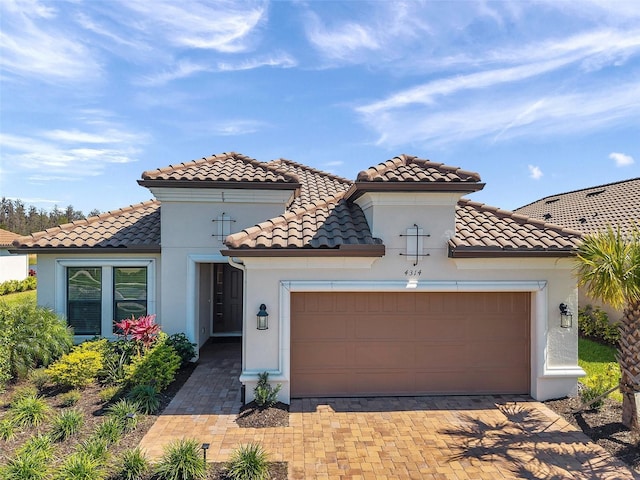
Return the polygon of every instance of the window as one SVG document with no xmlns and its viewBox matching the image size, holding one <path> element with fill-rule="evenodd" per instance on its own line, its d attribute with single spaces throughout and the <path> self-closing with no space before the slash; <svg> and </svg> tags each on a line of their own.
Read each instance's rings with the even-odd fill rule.
<svg viewBox="0 0 640 480">
<path fill-rule="evenodd" d="M 127 318 L 143 316 L 147 314 L 147 267 L 115 267 L 113 277 L 114 281 L 113 292 L 113 309 L 115 322 Z"/>
<path fill-rule="evenodd" d="M 73 327 L 75 335 L 101 335 L 102 311 L 102 269 L 99 267 L 69 267 L 67 270 L 67 317 L 69 326 Z"/>
</svg>

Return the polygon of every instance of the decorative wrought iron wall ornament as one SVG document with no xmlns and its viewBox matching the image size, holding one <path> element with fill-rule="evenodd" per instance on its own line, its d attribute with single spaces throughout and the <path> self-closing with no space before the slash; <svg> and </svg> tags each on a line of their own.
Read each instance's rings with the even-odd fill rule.
<svg viewBox="0 0 640 480">
<path fill-rule="evenodd" d="M 427 234 L 420 233 L 422 229 L 415 223 L 412 228 L 407 229 L 407 234 L 400 234 L 400 237 L 407 237 L 407 253 L 400 253 L 401 256 L 405 256 L 412 257 L 414 261 L 413 266 L 417 265 L 421 257 L 431 256 L 429 253 L 421 253 L 420 244 L 420 238 L 431 237 Z M 410 253 L 410 245 L 415 245 L 415 251 Z M 415 238 L 415 244 L 411 243 Z M 409 233 L 412 229 L 413 232 Z"/>
</svg>

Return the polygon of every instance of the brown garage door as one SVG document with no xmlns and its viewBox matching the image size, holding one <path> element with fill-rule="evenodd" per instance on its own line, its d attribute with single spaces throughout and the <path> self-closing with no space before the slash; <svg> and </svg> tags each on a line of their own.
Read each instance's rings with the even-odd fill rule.
<svg viewBox="0 0 640 480">
<path fill-rule="evenodd" d="M 521 292 L 479 293 L 425 293 L 421 292 L 331 293 L 306 292 L 291 294 L 291 393 L 292 397 L 439 394 L 530 393 L 530 294 Z"/>
</svg>

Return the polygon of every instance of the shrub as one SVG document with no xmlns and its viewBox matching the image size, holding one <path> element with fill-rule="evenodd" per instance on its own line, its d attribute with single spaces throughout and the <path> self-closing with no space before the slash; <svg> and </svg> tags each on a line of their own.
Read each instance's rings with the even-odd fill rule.
<svg viewBox="0 0 640 480">
<path fill-rule="evenodd" d="M 32 369 L 40 365 L 46 366 L 68 351 L 72 344 L 73 334 L 67 327 L 63 319 L 56 315 L 52 310 L 26 303 L 9 306 L 5 304 L 0 304 L 0 344 L 4 360 L 0 377 L 5 378 L 8 374 L 11 379 L 24 376 Z"/>
<path fill-rule="evenodd" d="M 65 387 L 81 388 L 87 386 L 95 380 L 98 374 L 102 369 L 102 354 L 98 351 L 90 349 L 85 349 L 76 347 L 73 351 L 64 355 L 57 361 L 47 368 L 47 372 L 55 384 Z"/>
<path fill-rule="evenodd" d="M 612 324 L 609 321 L 607 313 L 598 307 L 587 306 L 579 310 L 578 319 L 578 324 L 579 332 L 582 336 L 593 339 L 599 342 L 614 346 L 616 346 L 620 336 L 618 322 Z"/>
<path fill-rule="evenodd" d="M 15 403 L 24 398 L 29 397 L 34 397 L 38 395 L 38 390 L 35 386 L 31 385 L 21 385 L 14 390 L 11 403 Z"/>
<path fill-rule="evenodd" d="M 193 439 L 182 439 L 170 443 L 164 450 L 163 455 L 157 464 L 155 469 L 159 480 L 194 480 L 206 478 L 206 464 L 200 451 L 200 443 Z"/>
<path fill-rule="evenodd" d="M 109 417 L 117 419 L 120 423 L 121 427 L 124 432 L 128 432 L 134 430 L 138 422 L 139 404 L 133 401 L 125 399 L 120 399 L 119 401 L 110 406 L 107 410 Z"/>
<path fill-rule="evenodd" d="M 29 374 L 28 378 L 34 385 L 38 390 L 42 390 L 47 384 L 50 380 L 49 376 L 44 368 L 37 368 L 39 369 L 32 370 Z"/>
<path fill-rule="evenodd" d="M 55 441 L 62 441 L 79 431 L 83 424 L 84 420 L 82 413 L 76 410 L 67 410 L 58 414 L 52 421 L 53 425 L 51 433 L 51 438 Z"/>
<path fill-rule="evenodd" d="M 125 367 L 128 382 L 131 386 L 142 385 L 153 385 L 159 393 L 172 383 L 179 368 L 181 363 L 181 359 L 172 347 L 163 342 L 159 342 L 141 355 L 134 357 L 132 363 Z"/>
<path fill-rule="evenodd" d="M 262 446 L 256 443 L 252 443 L 247 445 L 242 445 L 235 450 L 226 466 L 226 475 L 233 480 L 264 480 L 269 478 L 269 468 L 267 455 Z"/>
<path fill-rule="evenodd" d="M 40 455 L 34 455 L 21 453 L 13 457 L 1 471 L 3 480 L 43 480 L 48 478 L 48 471 L 45 458 Z"/>
<path fill-rule="evenodd" d="M 583 380 L 583 386 L 580 392 L 580 396 L 583 403 L 587 403 L 592 400 L 602 395 L 613 387 L 615 382 L 612 378 L 614 372 L 618 365 L 614 363 L 610 363 L 607 367 L 607 371 L 606 372 L 593 375 Z M 591 407 L 596 410 L 600 409 L 604 403 L 604 398 L 602 398 L 592 404 Z"/>
<path fill-rule="evenodd" d="M 103 388 L 98 395 L 101 401 L 104 402 L 108 402 L 115 398 L 120 392 L 121 388 L 117 386 L 111 386 Z"/>
<path fill-rule="evenodd" d="M 47 460 L 53 456 L 54 448 L 54 443 L 49 435 L 38 434 L 29 438 L 20 448 L 17 452 L 18 455 L 29 455 L 40 456 Z"/>
<path fill-rule="evenodd" d="M 128 397 L 139 405 L 140 411 L 146 414 L 152 414 L 156 413 L 160 405 L 160 400 L 157 392 L 154 387 L 147 385 L 136 385 L 129 393 Z"/>
<path fill-rule="evenodd" d="M 277 401 L 277 397 L 282 385 L 280 384 L 275 388 L 272 387 L 268 381 L 268 372 L 259 373 L 259 379 L 255 388 L 254 389 L 254 397 L 256 403 L 260 408 L 273 406 Z"/>
<path fill-rule="evenodd" d="M 195 357 L 196 353 L 195 347 L 198 346 L 194 343 L 191 343 L 188 338 L 184 333 L 177 333 L 179 334 L 174 334 L 168 337 L 166 341 L 167 344 L 173 347 L 176 352 L 180 356 L 183 367 L 185 365 Z"/>
<path fill-rule="evenodd" d="M 107 474 L 103 461 L 95 458 L 83 451 L 70 454 L 64 461 L 54 476 L 54 480 L 102 480 L 106 478 Z"/>
<path fill-rule="evenodd" d="M 120 385 L 124 383 L 126 379 L 125 365 L 129 364 L 136 351 L 134 342 L 122 340 L 119 340 L 114 342 L 110 342 L 104 352 L 103 364 L 103 368 L 99 375 L 101 382 L 108 385 Z"/>
<path fill-rule="evenodd" d="M 72 390 L 65 393 L 60 396 L 60 405 L 64 407 L 69 407 L 75 405 L 80 399 L 82 395 L 79 390 Z"/>
<path fill-rule="evenodd" d="M 137 448 L 125 450 L 122 455 L 120 461 L 121 467 L 118 473 L 118 478 L 124 480 L 141 480 L 150 469 L 150 464 L 141 449 L 138 446 Z"/>
<path fill-rule="evenodd" d="M 7 441 L 12 439 L 15 435 L 15 426 L 11 419 L 7 418 L 7 419 L 0 420 L 0 440 Z"/>
<path fill-rule="evenodd" d="M 105 440 L 98 437 L 94 435 L 80 445 L 78 451 L 83 453 L 94 459 L 102 462 L 106 462 L 108 455 L 108 451 L 109 443 Z"/>
<path fill-rule="evenodd" d="M 11 280 L 0 283 L 0 296 L 18 292 L 22 292 L 36 289 L 37 283 L 35 276 L 30 276 L 22 280 Z"/>
<path fill-rule="evenodd" d="M 49 407 L 42 397 L 36 396 L 25 396 L 12 403 L 9 410 L 9 417 L 14 424 L 21 427 L 25 427 L 38 426 L 44 422 L 48 415 L 49 411 Z"/>
<path fill-rule="evenodd" d="M 105 441 L 109 445 L 113 444 L 119 441 L 122 436 L 123 432 L 123 427 L 119 419 L 114 417 L 107 417 L 103 422 L 98 425 L 94 433 L 94 437 Z"/>
</svg>

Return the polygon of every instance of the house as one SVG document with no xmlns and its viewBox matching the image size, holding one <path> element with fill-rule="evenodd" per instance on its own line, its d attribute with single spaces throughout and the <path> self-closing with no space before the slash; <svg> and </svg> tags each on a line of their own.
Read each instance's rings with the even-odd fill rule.
<svg viewBox="0 0 640 480">
<path fill-rule="evenodd" d="M 517 213 L 546 221 L 588 234 L 594 234 L 605 229 L 609 226 L 619 228 L 623 235 L 630 235 L 632 230 L 640 225 L 640 178 L 631 179 L 563 193 L 545 197 L 515 210 Z M 623 313 L 587 297 L 581 288 L 579 290 L 579 305 L 583 306 L 589 304 L 597 305 L 604 309 L 612 321 L 618 320 Z"/>
<path fill-rule="evenodd" d="M 23 280 L 28 277 L 29 265 L 28 255 L 14 255 L 9 252 L 13 241 L 21 236 L 0 228 L 0 283 L 12 280 Z"/>
<path fill-rule="evenodd" d="M 576 283 L 572 276 L 572 258 L 581 233 L 475 202 L 464 197 L 485 187 L 478 174 L 403 154 L 359 173 L 355 182 L 284 159 L 261 162 L 233 152 L 144 172 L 138 183 L 151 191 L 155 199 L 15 240 L 14 251 L 39 253 L 38 302 L 64 314 L 79 336 L 113 335 L 113 320 L 153 312 L 167 333 L 184 332 L 200 346 L 212 337 L 242 336 L 242 381 L 249 401 L 259 373 L 268 370 L 272 382 L 282 384 L 280 400 L 303 397 L 439 394 L 528 394 L 541 400 L 572 394 L 583 371 L 577 364 L 577 324 L 561 327 L 560 304 L 577 309 Z"/>
</svg>

